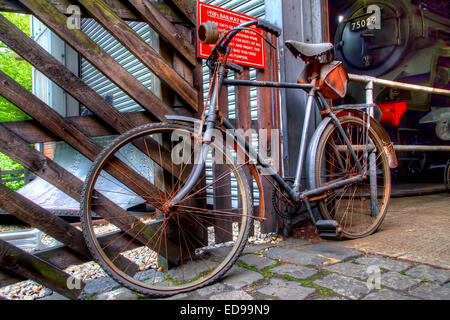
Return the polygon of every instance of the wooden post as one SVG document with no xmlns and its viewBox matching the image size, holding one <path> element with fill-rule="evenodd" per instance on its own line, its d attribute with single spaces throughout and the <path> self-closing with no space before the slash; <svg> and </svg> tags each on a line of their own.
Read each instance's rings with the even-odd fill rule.
<svg viewBox="0 0 450 320">
<path fill-rule="evenodd" d="M 228 210 L 232 207 L 231 190 L 231 178 L 229 174 L 227 176 L 221 179 L 217 186 L 214 187 L 214 210 Z M 232 234 L 232 218 L 217 214 L 216 215 L 217 219 L 215 221 L 215 233 L 216 243 L 220 243 L 229 241 L 233 239 Z M 219 110 L 224 117 L 228 117 L 228 87 L 223 86 L 219 96 Z M 213 164 L 213 179 L 216 180 L 227 174 L 229 167 L 224 164 Z"/>
<path fill-rule="evenodd" d="M 236 128 L 244 130 L 244 132 L 252 128 L 251 108 L 251 104 L 250 87 L 244 86 L 235 86 L 236 102 Z M 238 80 L 250 80 L 250 72 L 248 67 L 245 67 L 242 74 L 235 73 L 235 78 Z M 248 168 L 244 168 L 244 169 L 253 199 L 253 178 Z M 254 205 L 253 216 L 259 216 L 258 208 Z M 250 236 L 254 235 L 254 228 L 250 228 Z M 251 137 L 247 137 L 247 141 L 252 144 Z"/>
<path fill-rule="evenodd" d="M 275 104 L 275 102 L 278 98 L 273 88 L 265 88 L 261 87 L 257 89 L 258 113 L 258 125 L 259 129 L 267 130 L 267 144 L 265 145 L 260 144 L 259 149 L 262 154 L 270 156 L 272 155 L 272 135 L 271 130 L 276 128 L 273 115 Z M 273 185 L 266 179 L 262 179 L 262 183 L 264 192 L 265 214 L 266 219 L 262 225 L 263 232 L 266 233 L 277 231 L 277 216 L 274 211 L 272 201 Z M 268 46 L 267 46 L 265 51 L 266 69 L 257 71 L 257 81 L 274 81 L 274 65 L 271 59 L 276 59 L 277 53 L 275 50 Z M 273 40 L 270 34 L 266 35 L 266 36 L 269 41 Z"/>
</svg>

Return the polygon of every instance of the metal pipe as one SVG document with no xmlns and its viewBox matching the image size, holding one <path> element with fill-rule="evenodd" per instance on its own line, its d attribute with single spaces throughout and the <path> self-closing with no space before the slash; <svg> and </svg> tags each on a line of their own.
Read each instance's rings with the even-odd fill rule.
<svg viewBox="0 0 450 320">
<path fill-rule="evenodd" d="M 349 74 L 349 79 L 355 82 L 368 83 L 373 82 L 373 84 L 380 85 L 387 87 L 395 88 L 400 89 L 411 91 L 426 92 L 424 93 L 437 94 L 446 96 L 450 96 L 450 90 L 435 88 L 399 82 L 381 79 L 369 76 L 352 74 Z"/>
<path fill-rule="evenodd" d="M 302 199 L 309 198 L 315 196 L 321 195 L 326 192 L 335 189 L 355 183 L 362 181 L 365 178 L 360 175 L 358 175 L 351 178 L 341 180 L 327 184 L 318 188 L 306 191 L 302 193 L 301 192 L 300 198 Z"/>
<path fill-rule="evenodd" d="M 295 180 L 293 188 L 294 192 L 297 194 L 299 193 L 301 186 L 301 180 L 305 155 L 307 145 L 307 139 L 310 122 L 311 115 L 315 96 L 315 91 L 314 89 L 309 92 L 305 113 L 304 117 L 302 134 L 300 143 L 300 147 L 298 156 L 296 174 Z"/>
<path fill-rule="evenodd" d="M 223 82 L 224 85 L 242 86 L 261 87 L 284 88 L 300 89 L 309 90 L 315 87 L 311 84 L 301 84 L 281 82 L 275 82 L 259 81 L 243 80 L 239 80 L 225 79 Z"/>
</svg>

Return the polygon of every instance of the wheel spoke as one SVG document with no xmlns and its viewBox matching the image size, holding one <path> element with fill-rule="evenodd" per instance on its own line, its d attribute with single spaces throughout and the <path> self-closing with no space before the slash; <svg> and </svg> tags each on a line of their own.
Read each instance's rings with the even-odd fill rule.
<svg viewBox="0 0 450 320">
<path fill-rule="evenodd" d="M 177 147 L 170 137 L 177 130 L 184 130 L 194 142 L 192 129 L 178 125 L 155 124 L 144 126 L 132 134 L 119 136 L 105 151 L 106 156 L 95 162 L 96 167 L 85 180 L 89 187 L 83 196 L 93 200 L 84 202 L 83 231 L 90 243 L 89 247 L 99 253 L 94 255 L 99 263 L 112 278 L 133 290 L 148 295 L 171 295 L 198 287 L 204 282 L 220 277 L 229 267 L 247 239 L 250 221 L 253 217 L 252 200 L 247 178 L 242 169 L 248 162 L 238 165 L 228 159 L 221 167 L 220 175 L 211 174 L 215 168 L 209 166 L 213 154 L 226 158 L 225 147 L 211 143 L 212 154 L 208 154 L 208 165 L 190 192 L 176 205 L 168 205 L 188 180 L 195 166 L 186 163 L 176 164 L 168 161 L 168 155 Z M 122 209 L 121 214 L 110 213 L 96 225 L 95 210 L 107 205 L 114 205 L 129 209 L 129 213 Z M 120 171 L 119 159 L 139 177 L 133 180 L 128 171 Z M 106 169 L 111 167 L 124 175 L 120 178 L 110 176 Z M 108 240 L 99 245 L 98 236 L 110 232 Z M 133 266 L 138 266 L 139 272 L 132 276 L 127 275 Z M 194 146 L 189 150 L 181 151 L 194 156 Z M 227 248 L 220 255 L 215 248 Z M 221 201 L 225 205 L 217 206 L 215 201 Z M 121 222 L 120 229 L 114 226 L 117 222 Z M 149 183 L 145 186 L 138 184 L 145 181 Z M 150 185 L 153 190 L 147 190 Z"/>
</svg>

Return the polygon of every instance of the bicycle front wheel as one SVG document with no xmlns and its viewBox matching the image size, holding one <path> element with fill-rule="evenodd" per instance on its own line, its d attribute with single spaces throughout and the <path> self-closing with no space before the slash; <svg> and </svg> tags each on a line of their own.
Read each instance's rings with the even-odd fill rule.
<svg viewBox="0 0 450 320">
<path fill-rule="evenodd" d="M 196 145 L 193 128 L 175 124 L 149 124 L 135 129 L 118 137 L 107 146 L 93 164 L 86 179 L 82 205 L 82 225 L 87 244 L 94 258 L 113 279 L 132 290 L 150 296 L 168 296 L 199 288 L 217 280 L 229 270 L 245 246 L 252 223 L 252 201 L 247 180 L 242 169 L 246 164 L 237 165 L 223 145 L 213 142 L 206 158 L 207 165 L 203 175 L 187 196 L 174 206 L 168 205 L 187 180 L 195 166 Z M 213 164 L 219 158 L 222 162 Z"/>
<path fill-rule="evenodd" d="M 373 129 L 370 128 L 367 143 L 365 133 L 368 129 L 362 119 L 349 116 L 339 118 L 340 123 L 349 139 L 360 163 L 364 165 L 365 150 L 367 153 L 367 165 L 369 172 L 364 180 L 330 191 L 317 203 L 323 218 L 337 221 L 343 229 L 343 237 L 349 239 L 362 238 L 374 233 L 381 225 L 385 217 L 390 197 L 390 170 L 387 156 L 381 140 Z M 343 137 L 334 123 L 330 122 L 323 132 L 318 144 L 315 159 L 315 172 L 311 172 L 314 176 L 314 187 L 325 186 L 333 182 L 355 176 L 360 173 L 356 162 L 348 149 Z"/>
</svg>

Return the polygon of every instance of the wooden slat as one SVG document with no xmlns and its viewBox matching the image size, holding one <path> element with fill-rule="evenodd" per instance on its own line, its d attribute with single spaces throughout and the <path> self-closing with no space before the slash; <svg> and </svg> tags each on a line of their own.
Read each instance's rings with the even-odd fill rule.
<svg viewBox="0 0 450 320">
<path fill-rule="evenodd" d="M 141 21 L 142 18 L 129 8 L 120 0 L 104 0 L 113 10 L 119 17 L 126 20 Z M 164 3 L 158 2 L 160 0 L 147 0 L 152 2 L 165 17 L 172 22 L 182 23 L 186 20 L 182 16 L 174 11 L 172 7 Z M 0 11 L 13 12 L 31 14 L 30 10 L 23 6 L 16 0 L 0 0 Z M 69 6 L 77 3 L 73 1 L 61 0 L 48 0 L 59 12 L 65 15 L 68 15 L 67 10 L 68 6 Z M 89 17 L 88 13 L 81 8 L 81 17 L 84 18 Z"/>
<path fill-rule="evenodd" d="M 36 150 L 32 148 L 24 141 L 5 128 L 0 123 L 0 150 L 14 160 L 20 163 L 26 168 L 50 183 L 77 201 L 81 202 L 82 191 L 84 187 L 83 181 L 79 179 L 53 161 L 47 158 Z M 112 217 L 125 217 L 129 214 L 124 210 L 113 203 L 107 198 L 97 193 L 98 201 L 103 204 L 97 206 L 96 213 L 105 218 Z M 128 226 L 135 222 L 137 229 L 141 229 L 142 224 L 137 221 L 134 217 L 129 217 L 125 219 L 115 219 L 111 222 L 121 228 L 123 225 Z M 145 244 L 154 232 L 147 227 L 142 234 L 135 239 Z M 171 253 L 179 251 L 169 241 L 168 245 Z M 122 229 L 133 236 L 137 231 L 129 230 L 129 227 L 123 227 Z"/>
<path fill-rule="evenodd" d="M 78 253 L 89 259 L 92 259 L 91 254 L 88 249 L 81 231 L 77 229 L 70 224 L 34 203 L 21 195 L 0 184 L 0 208 L 6 211 L 35 228 L 39 229 Z M 128 269 L 133 275 L 139 268 L 135 263 L 120 255 L 116 260 L 119 266 L 132 266 Z M 109 247 L 105 252 L 111 257 L 115 257 L 121 249 L 117 247 Z"/>
<path fill-rule="evenodd" d="M 30 279 L 39 283 L 71 299 L 77 299 L 81 293 L 86 283 L 80 280 L 80 288 L 69 289 L 67 284 L 71 276 L 53 265 L 12 245 L 5 241 L 0 240 L 0 265 L 5 268 L 27 279 Z"/>
<path fill-rule="evenodd" d="M 140 19 L 119 0 L 105 0 L 108 4 L 114 11 L 117 15 L 124 19 L 131 20 L 138 20 Z M 31 12 L 27 8 L 22 6 L 17 0 L 0 0 L 0 11 L 14 12 L 21 13 L 30 14 Z M 49 0 L 47 1 L 57 8 L 60 13 L 67 15 L 67 7 L 75 3 L 65 0 Z M 86 12 L 81 11 L 82 17 L 86 17 L 87 16 Z"/>
<path fill-rule="evenodd" d="M 3 72 L 0 70 L 0 95 L 9 101 L 39 122 L 48 129 L 75 148 L 89 159 L 94 160 L 103 148 L 87 137 L 77 128 L 65 121 L 63 117 L 50 107 Z"/>
<path fill-rule="evenodd" d="M 12 49 L 23 57 L 32 64 L 51 80 L 69 93 L 76 99 L 83 104 L 105 122 L 115 129 L 119 133 L 123 133 L 137 127 L 134 123 L 122 113 L 121 113 L 106 101 L 98 94 L 72 73 L 63 65 L 11 23 L 7 19 L 0 15 L 0 40 L 6 43 Z M 141 146 L 140 150 L 146 153 L 145 146 Z M 169 155 L 165 155 L 165 158 L 169 159 Z M 165 167 L 170 171 L 172 167 Z M 159 120 L 166 120 L 164 117 Z M 164 164 L 169 163 L 166 160 Z"/>
<path fill-rule="evenodd" d="M 31 144 L 37 143 L 62 141 L 61 139 L 46 129 L 35 120 L 24 120 L 26 121 L 4 122 L 1 124 L 19 136 L 24 140 Z M 77 116 L 75 117 L 67 117 L 65 120 L 76 127 L 87 136 L 91 137 L 108 136 L 117 134 L 117 131 L 103 124 L 105 123 L 95 116 Z M 124 116 L 137 127 L 143 125 L 148 124 L 153 122 L 150 116 L 145 112 L 133 112 L 131 113 L 123 113 Z"/>
<path fill-rule="evenodd" d="M 80 130 L 72 125 L 68 122 L 54 110 L 1 71 L 0 72 L 0 95 L 7 99 L 16 106 L 39 122 L 49 130 L 50 130 L 90 160 L 94 161 L 101 151 L 102 147 L 91 139 L 83 134 Z M 144 190 L 154 196 L 159 195 L 157 188 L 146 179 L 140 175 L 121 161 L 116 158 L 111 161 L 111 165 L 105 168 L 109 172 L 117 179 L 122 182 L 129 188 L 138 194 L 142 194 Z M 125 175 L 129 179 L 124 179 Z M 131 177 L 133 182 L 130 182 Z"/>
<path fill-rule="evenodd" d="M 45 210 L 24 197 L 5 186 L 0 185 L 0 207 L 6 211 L 12 214 L 24 222 L 43 231 L 57 240 L 64 243 L 69 247 L 87 257 L 91 256 L 84 240 L 82 233 L 67 222 Z"/>
<path fill-rule="evenodd" d="M 232 208 L 231 187 L 231 183 L 230 168 L 225 164 L 213 164 L 213 179 L 216 180 L 224 175 L 229 174 L 221 179 L 217 185 L 214 185 L 214 209 L 219 210 L 229 210 Z M 217 218 L 215 221 L 215 232 L 216 244 L 233 240 L 232 231 L 232 224 L 233 220 L 232 217 L 227 217 L 216 213 Z M 219 96 L 219 110 L 223 115 L 224 117 L 228 117 L 228 87 L 223 86 Z"/>
<path fill-rule="evenodd" d="M 60 245 L 32 253 L 39 258 L 44 260 L 54 265 L 60 269 L 63 270 L 71 266 L 79 265 L 89 261 L 92 259 L 81 255 L 64 245 Z M 115 239 L 115 241 L 111 248 L 111 251 L 119 252 L 118 248 L 122 248 L 128 245 L 130 250 L 134 249 L 140 246 L 137 242 L 129 241 L 132 239 L 126 235 L 120 238 L 117 237 L 121 231 L 116 231 L 108 234 L 100 235 L 98 238 L 99 243 L 103 246 L 105 246 Z M 8 271 L 2 270 L 0 267 L 0 287 L 13 284 L 26 279 L 17 275 L 12 274 Z M 133 275 L 138 271 L 138 266 L 134 264 L 127 270 L 127 274 Z M 125 269 L 128 265 L 130 260 L 123 259 L 123 261 L 119 261 Z"/>
<path fill-rule="evenodd" d="M 90 160 L 94 161 L 100 152 L 102 148 L 69 123 L 52 109 L 5 74 L 0 71 L 0 94 L 22 110 L 37 120 L 48 129 L 60 137 Z M 140 196 L 151 196 L 158 197 L 159 193 L 157 188 L 147 180 L 117 158 L 113 158 L 104 169 L 110 174 Z M 145 244 L 154 232 L 147 228 L 134 217 L 129 216 L 128 218 L 114 220 L 114 224 L 123 229 L 128 230 L 127 226 L 134 222 L 137 228 L 127 231 L 130 233 L 136 233 L 135 229 L 139 229 L 138 226 L 142 226 L 144 232 L 140 232 L 137 239 Z M 127 212 L 115 205 L 106 198 L 100 196 L 102 205 L 97 207 L 97 213 L 103 217 L 122 216 L 127 216 Z M 176 246 L 169 242 L 169 247 L 174 250 Z"/>
<path fill-rule="evenodd" d="M 8 175 L 23 174 L 24 172 L 24 170 L 0 170 L 0 174 L 4 175 Z"/>
<path fill-rule="evenodd" d="M 236 100 L 236 128 L 244 130 L 244 132 L 252 128 L 251 107 L 250 87 L 244 86 L 235 86 Z M 250 80 L 250 72 L 247 66 L 241 74 L 234 73 L 237 80 Z M 247 167 L 243 169 L 246 175 L 250 190 L 253 196 L 253 177 Z M 258 216 L 259 214 L 257 206 L 253 206 L 253 215 Z M 252 144 L 251 137 L 246 137 L 248 142 Z M 254 232 L 254 227 L 250 231 L 250 236 L 252 236 Z M 246 157 L 242 153 L 239 157 Z"/>
<path fill-rule="evenodd" d="M 195 0 L 167 0 L 170 2 L 179 10 L 184 14 L 193 25 L 197 25 L 197 1 Z"/>
<path fill-rule="evenodd" d="M 196 58 L 196 47 L 183 36 L 170 21 L 167 20 L 164 16 L 153 4 L 146 0 L 129 0 L 129 3 L 133 5 L 139 13 L 143 20 L 152 27 L 153 30 L 157 31 L 159 35 L 181 54 L 192 66 L 196 66 L 198 62 Z"/>
<path fill-rule="evenodd" d="M 88 0 L 78 0 L 101 25 L 108 31 L 161 80 L 173 90 L 190 106 L 195 110 L 198 110 L 197 92 L 189 83 L 178 74 L 173 69 L 167 62 L 163 60 L 161 56 L 140 37 L 132 28 L 121 19 L 101 0 L 94 1 Z"/>
<path fill-rule="evenodd" d="M 273 102 L 276 97 L 272 88 L 268 88 L 258 87 L 257 90 L 258 114 L 258 128 L 268 130 L 267 139 L 267 145 L 260 145 L 259 148 L 261 154 L 266 154 L 271 155 L 271 129 L 275 128 L 274 126 L 272 112 Z M 265 215 L 266 220 L 263 222 L 262 226 L 263 232 L 267 233 L 276 231 L 277 216 L 274 211 L 272 204 L 272 195 L 273 185 L 266 179 L 262 179 L 262 183 L 264 191 Z M 271 60 L 272 57 L 276 57 L 271 47 L 266 46 L 265 56 L 267 68 L 264 70 L 259 69 L 257 72 L 257 81 L 273 81 L 272 65 Z"/>
<path fill-rule="evenodd" d="M 236 86 L 235 93 L 236 91 L 236 98 L 237 106 L 236 104 L 237 124 L 237 128 L 247 130 L 252 128 L 251 110 L 250 99 L 250 87 L 244 86 Z M 236 80 L 250 80 L 250 73 L 248 68 L 245 68 L 242 74 L 236 74 Z"/>
<path fill-rule="evenodd" d="M 7 286 L 23 281 L 28 280 L 16 274 L 12 272 L 7 269 L 5 269 L 0 266 L 0 288 Z"/>
<path fill-rule="evenodd" d="M 18 0 L 24 5 L 39 19 L 43 22 L 69 45 L 82 56 L 133 99 L 143 107 L 154 115 L 159 119 L 164 119 L 165 114 L 176 114 L 171 108 L 165 104 L 102 49 L 82 31 L 77 29 L 70 29 L 66 27 L 67 18 L 45 0 L 38 0 L 34 1 L 28 0 Z"/>
<path fill-rule="evenodd" d="M 134 128 L 133 123 L 116 109 L 110 105 L 107 101 L 77 77 L 61 63 L 44 49 L 5 18 L 4 16 L 0 15 L 0 40 L 30 63 L 46 76 L 76 99 L 82 104 L 119 132 L 124 132 Z"/>
</svg>

